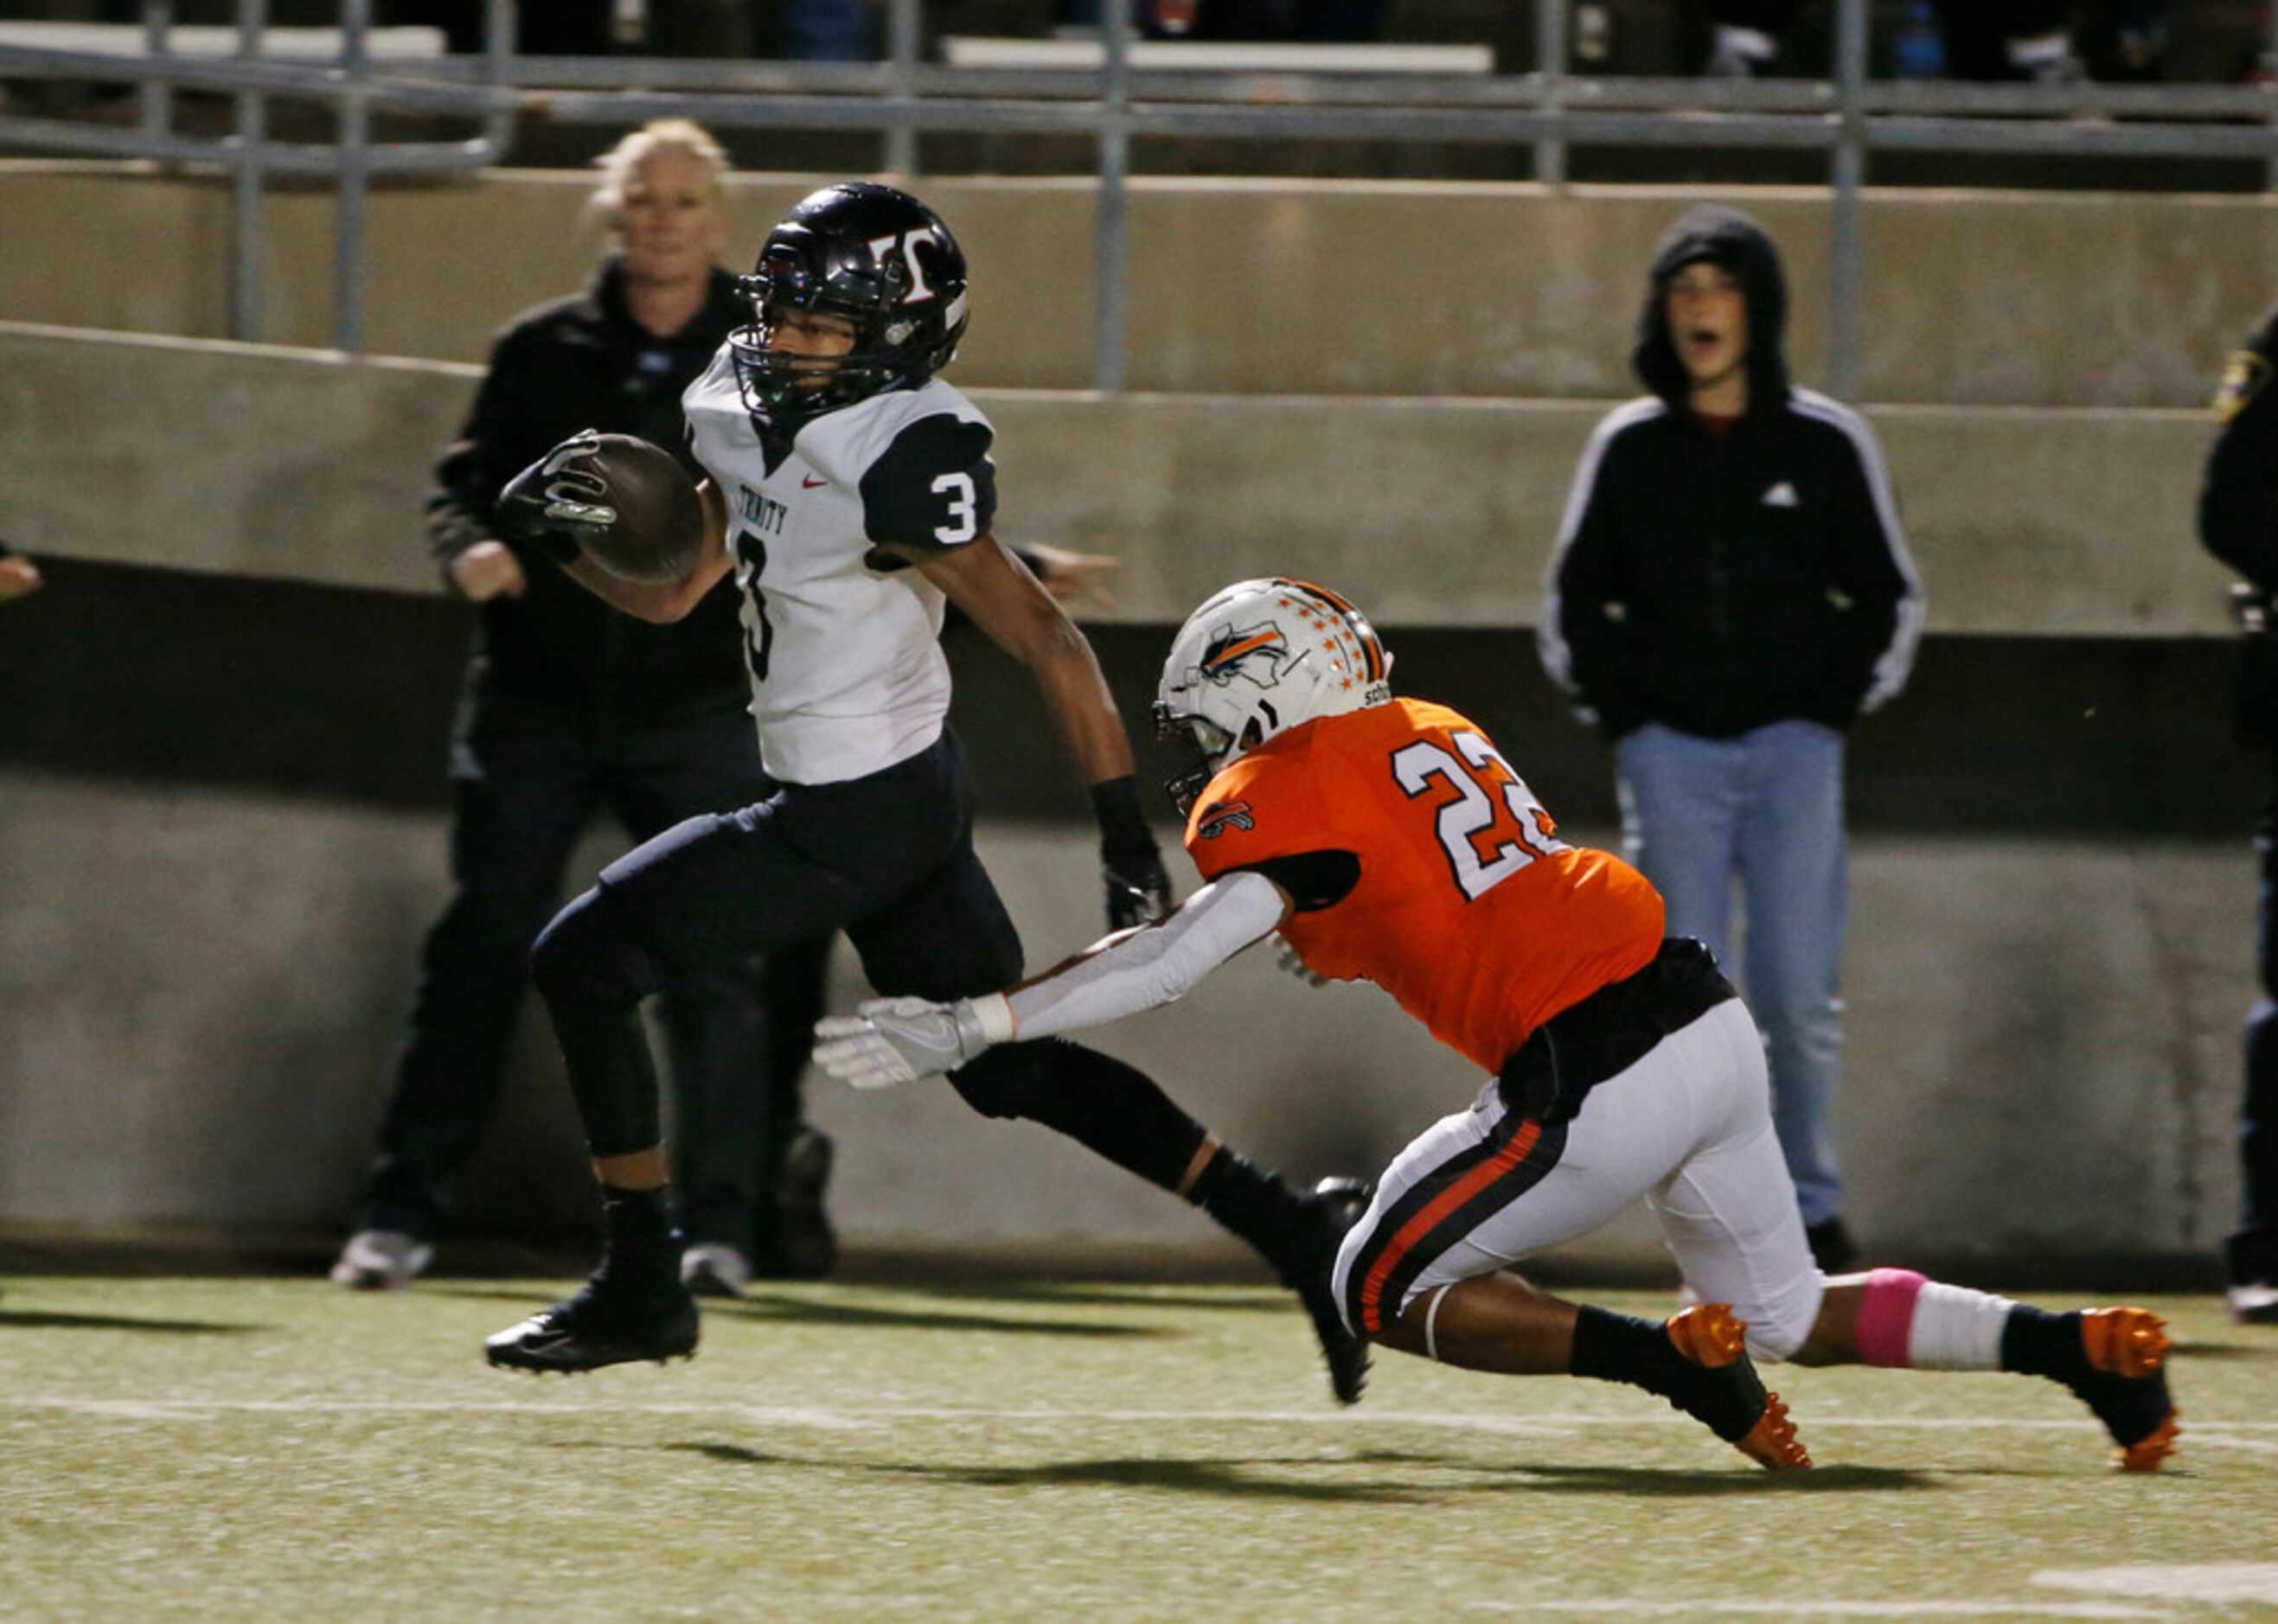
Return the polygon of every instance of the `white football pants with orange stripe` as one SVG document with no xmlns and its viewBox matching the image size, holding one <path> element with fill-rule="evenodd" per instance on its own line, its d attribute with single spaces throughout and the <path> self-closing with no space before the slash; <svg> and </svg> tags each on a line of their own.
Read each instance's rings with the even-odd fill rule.
<svg viewBox="0 0 2278 1624">
<path fill-rule="evenodd" d="M 1784 1360 L 1803 1343 L 1818 1313 L 1824 1281 L 1809 1254 L 1795 1194 L 1772 1125 L 1763 1041 L 1743 1002 L 1733 997 L 1661 1041 L 1641 1060 L 1591 1089 L 1574 1119 L 1552 1127 L 1510 1116 L 1492 1080 L 1470 1110 L 1444 1117 L 1411 1142 L 1382 1174 L 1370 1208 L 1343 1240 L 1334 1282 L 1349 1325 L 1372 1334 L 1418 1297 L 1592 1231 L 1640 1196 L 1653 1211 L 1686 1281 L 1705 1301 L 1729 1302 L 1747 1325 L 1749 1351 L 1760 1359 Z"/>
</svg>

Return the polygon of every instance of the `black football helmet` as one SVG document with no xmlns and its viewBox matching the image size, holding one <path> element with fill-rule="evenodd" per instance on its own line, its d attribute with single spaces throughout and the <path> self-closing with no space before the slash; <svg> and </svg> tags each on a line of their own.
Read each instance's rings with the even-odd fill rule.
<svg viewBox="0 0 2278 1624">
<path fill-rule="evenodd" d="M 961 249 L 938 216 L 916 198 L 887 185 L 858 181 L 836 184 L 811 194 L 769 233 L 752 275 L 738 278 L 738 290 L 754 303 L 756 322 L 730 334 L 729 344 L 745 406 L 762 431 L 787 435 L 814 417 L 887 391 L 918 388 L 951 361 L 967 324 L 967 270 Z M 855 328 L 852 351 L 828 360 L 770 350 L 768 340 L 775 313 L 785 309 L 820 312 L 845 319 Z"/>
</svg>

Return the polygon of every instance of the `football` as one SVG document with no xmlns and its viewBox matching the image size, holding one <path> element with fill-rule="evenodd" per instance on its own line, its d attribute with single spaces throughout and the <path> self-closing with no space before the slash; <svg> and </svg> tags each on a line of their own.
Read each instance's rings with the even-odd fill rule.
<svg viewBox="0 0 2278 1624">
<path fill-rule="evenodd" d="M 703 545 L 703 514 L 695 486 L 683 466 L 669 452 L 638 437 L 615 433 L 598 436 L 598 449 L 580 460 L 607 485 L 606 503 L 616 511 L 616 521 L 606 530 L 581 534 L 580 546 L 600 568 L 619 577 L 638 583 L 667 583 L 684 580 L 694 568 Z"/>
</svg>

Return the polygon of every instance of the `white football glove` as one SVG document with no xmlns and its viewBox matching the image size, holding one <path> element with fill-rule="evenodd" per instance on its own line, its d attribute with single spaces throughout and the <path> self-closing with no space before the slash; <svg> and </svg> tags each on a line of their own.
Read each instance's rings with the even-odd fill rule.
<svg viewBox="0 0 2278 1624">
<path fill-rule="evenodd" d="M 1307 965 L 1296 949 L 1287 938 L 1277 932 L 1273 936 L 1273 949 L 1277 966 L 1283 972 L 1314 987 L 1327 986 L 1331 979 L 1314 971 Z"/>
<path fill-rule="evenodd" d="M 975 1058 L 992 1043 L 970 998 L 947 1005 L 915 996 L 864 1001 L 854 1018 L 827 1018 L 817 1023 L 814 1058 L 829 1074 L 858 1088 L 880 1088 L 949 1072 Z"/>
</svg>

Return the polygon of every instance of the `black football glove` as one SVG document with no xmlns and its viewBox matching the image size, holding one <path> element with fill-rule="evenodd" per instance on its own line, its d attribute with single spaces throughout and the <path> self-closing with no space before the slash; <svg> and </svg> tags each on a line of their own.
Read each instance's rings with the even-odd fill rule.
<svg viewBox="0 0 2278 1624">
<path fill-rule="evenodd" d="M 1158 851 L 1150 844 L 1143 852 L 1135 850 L 1112 855 L 1102 852 L 1107 920 L 1111 930 L 1120 930 L 1158 921 L 1169 913 L 1171 884 Z"/>
<path fill-rule="evenodd" d="M 1107 919 L 1112 931 L 1159 921 L 1170 911 L 1170 881 L 1152 835 L 1140 810 L 1135 777 L 1127 776 L 1093 785 L 1091 797 L 1102 833 L 1102 854 Z"/>
<path fill-rule="evenodd" d="M 580 537 L 608 530 L 616 522 L 616 509 L 608 505 L 607 484 L 590 468 L 573 466 L 599 451 L 598 431 L 588 429 L 560 443 L 510 481 L 500 496 L 494 512 L 494 527 L 509 539 L 531 543 L 558 538 L 577 544 Z"/>
</svg>

